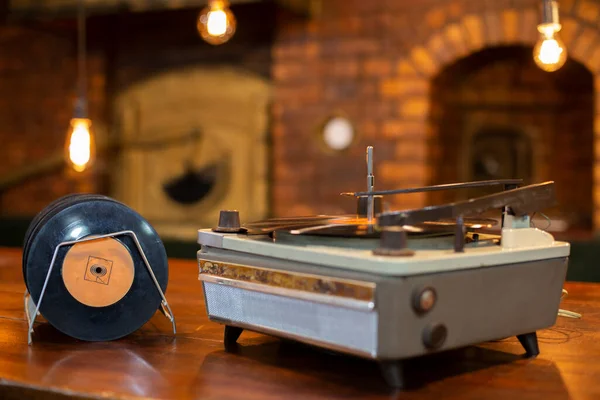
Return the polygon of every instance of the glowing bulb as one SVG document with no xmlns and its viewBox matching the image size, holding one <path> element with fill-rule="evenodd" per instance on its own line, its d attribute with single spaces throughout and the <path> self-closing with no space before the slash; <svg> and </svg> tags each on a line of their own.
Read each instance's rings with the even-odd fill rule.
<svg viewBox="0 0 600 400">
<path fill-rule="evenodd" d="M 228 6 L 228 2 L 224 0 L 211 0 L 208 6 L 202 10 L 198 18 L 197 25 L 197 29 L 204 40 L 209 43 L 215 45 L 222 44 L 231 39 L 235 32 L 236 28 L 236 21 L 234 16 Z"/>
<path fill-rule="evenodd" d="M 66 143 L 67 160 L 71 167 L 77 172 L 81 172 L 90 167 L 94 161 L 95 151 L 95 144 L 90 120 L 83 118 L 73 118 L 71 121 Z"/>
<path fill-rule="evenodd" d="M 567 59 L 567 54 L 564 43 L 562 42 L 557 33 L 560 29 L 560 24 L 545 24 L 538 26 L 538 30 L 540 33 L 540 38 L 536 44 L 533 51 L 534 59 L 539 68 L 549 72 L 555 71 L 561 68 L 565 63 Z"/>
<path fill-rule="evenodd" d="M 212 36 L 220 36 L 225 34 L 227 30 L 227 17 L 226 13 L 222 10 L 212 11 L 208 12 L 207 17 L 207 29 L 208 33 Z"/>
</svg>

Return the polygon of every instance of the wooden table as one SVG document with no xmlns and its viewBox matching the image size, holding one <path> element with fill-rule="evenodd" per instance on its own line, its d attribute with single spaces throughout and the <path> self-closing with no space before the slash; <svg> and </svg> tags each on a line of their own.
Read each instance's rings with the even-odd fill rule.
<svg viewBox="0 0 600 400">
<path fill-rule="evenodd" d="M 189 399 L 196 398 L 290 399 L 330 398 L 471 399 L 600 399 L 600 285 L 568 283 L 569 297 L 561 303 L 563 308 L 583 313 L 580 320 L 559 317 L 555 327 L 539 332 L 541 355 L 534 359 L 522 359 L 523 351 L 515 337 L 409 361 L 407 374 L 412 387 L 404 391 L 395 391 L 385 386 L 375 362 L 344 356 L 250 332 L 242 333 L 237 353 L 224 352 L 222 340 L 223 327 L 207 320 L 195 262 L 171 260 L 169 285 L 167 295 L 177 320 L 178 336 L 172 336 L 170 323 L 159 313 L 139 331 L 124 339 L 106 343 L 85 343 L 66 337 L 44 322 L 37 323 L 32 347 L 27 345 L 27 328 L 23 310 L 24 285 L 22 281 L 20 251 L 0 248 L 0 398 L 40 398 L 60 399 L 68 397 L 155 398 Z"/>
</svg>

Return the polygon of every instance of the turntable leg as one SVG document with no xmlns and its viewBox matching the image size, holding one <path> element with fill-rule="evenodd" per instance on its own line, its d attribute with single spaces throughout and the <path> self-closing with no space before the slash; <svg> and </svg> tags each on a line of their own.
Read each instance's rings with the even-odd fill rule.
<svg viewBox="0 0 600 400">
<path fill-rule="evenodd" d="M 380 365 L 383 376 L 386 382 L 390 387 L 397 388 L 403 388 L 405 384 L 404 371 L 403 365 L 402 361 L 396 360 L 392 361 L 383 361 Z"/>
<path fill-rule="evenodd" d="M 536 332 L 526 333 L 528 334 L 516 335 L 519 341 L 525 350 L 527 358 L 537 356 L 539 353 L 539 349 L 537 337 Z"/>
<path fill-rule="evenodd" d="M 241 334 L 243 330 L 243 328 L 225 325 L 224 336 L 224 345 L 226 350 L 229 350 L 235 347 L 237 341 Z"/>
</svg>

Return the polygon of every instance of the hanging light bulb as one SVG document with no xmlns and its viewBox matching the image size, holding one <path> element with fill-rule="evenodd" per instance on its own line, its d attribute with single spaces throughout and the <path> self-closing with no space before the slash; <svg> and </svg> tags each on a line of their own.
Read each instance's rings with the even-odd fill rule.
<svg viewBox="0 0 600 400">
<path fill-rule="evenodd" d="M 549 72 L 555 71 L 561 68 L 565 63 L 567 59 L 567 54 L 564 44 L 554 30 L 548 29 L 541 31 L 541 37 L 534 47 L 534 59 L 537 65 L 542 69 Z"/>
<path fill-rule="evenodd" d="M 78 172 L 82 172 L 88 168 L 93 164 L 95 157 L 95 140 L 91 125 L 92 125 L 91 120 L 84 118 L 74 118 L 71 119 L 69 132 L 67 136 L 66 146 L 67 158 L 68 162 L 73 169 Z"/>
<path fill-rule="evenodd" d="M 79 94 L 76 101 L 74 115 L 70 122 L 70 126 L 67 134 L 65 146 L 65 158 L 69 166 L 74 170 L 78 172 L 82 172 L 91 167 L 95 159 L 95 140 L 91 120 L 87 118 L 86 73 L 85 23 L 84 0 L 79 0 L 78 29 L 78 54 Z"/>
<path fill-rule="evenodd" d="M 225 0 L 209 0 L 209 4 L 200 13 L 197 23 L 197 28 L 200 34 L 205 41 L 211 44 L 216 45 L 222 44 L 231 39 L 235 32 L 236 28 L 236 20 L 232 12 L 229 8 L 229 3 Z"/>
<path fill-rule="evenodd" d="M 558 34 L 561 29 L 558 12 L 558 5 L 556 0 L 543 0 L 542 22 L 537 28 L 540 33 L 540 37 L 533 50 L 534 60 L 540 69 L 550 72 L 556 71 L 561 68 L 565 63 L 567 59 L 567 54 L 564 42 L 563 43 Z"/>
</svg>

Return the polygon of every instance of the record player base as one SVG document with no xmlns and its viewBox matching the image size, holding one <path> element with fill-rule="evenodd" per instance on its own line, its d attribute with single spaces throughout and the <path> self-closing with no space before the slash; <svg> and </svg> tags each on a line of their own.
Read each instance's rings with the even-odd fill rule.
<svg viewBox="0 0 600 400">
<path fill-rule="evenodd" d="M 380 365 L 387 383 L 393 387 L 402 387 L 405 381 L 403 377 L 403 360 L 425 355 L 515 336 L 524 348 L 526 357 L 536 357 L 539 353 L 536 331 L 553 326 L 556 320 L 569 258 L 567 257 L 485 267 L 465 270 L 399 277 L 383 277 L 370 274 L 352 274 L 353 282 L 372 283 L 373 301 L 366 306 L 362 303 L 336 304 L 339 299 L 329 299 L 323 296 L 313 298 L 305 293 L 264 285 L 245 286 L 243 281 L 224 278 L 218 281 L 202 275 L 207 311 L 210 320 L 225 325 L 224 342 L 226 350 L 235 350 L 235 343 L 244 329 L 301 342 L 334 351 L 376 360 Z M 310 270 L 311 277 L 320 276 L 323 280 L 340 282 L 350 277 L 345 270 L 321 267 Z M 204 263 L 208 259 L 217 270 L 227 269 L 235 264 L 227 264 L 226 255 L 205 250 L 198 255 Z M 282 270 L 263 269 L 262 279 L 269 280 L 268 274 L 283 271 L 287 274 L 306 273 L 308 266 L 297 263 L 281 263 Z M 436 296 L 435 304 L 426 311 L 416 309 L 415 296 L 430 288 Z M 260 257 L 247 257 L 247 264 L 260 265 Z"/>
</svg>

